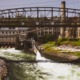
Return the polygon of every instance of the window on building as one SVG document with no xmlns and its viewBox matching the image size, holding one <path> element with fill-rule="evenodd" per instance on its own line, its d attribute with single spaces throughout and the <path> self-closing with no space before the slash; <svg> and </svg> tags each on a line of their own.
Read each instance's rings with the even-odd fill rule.
<svg viewBox="0 0 80 80">
<path fill-rule="evenodd" d="M 49 33 L 47 32 L 46 30 L 45 35 Z"/>
<path fill-rule="evenodd" d="M 49 34 L 52 34 L 52 32 L 49 32 Z"/>
<path fill-rule="evenodd" d="M 80 28 L 79 30 L 79 38 L 80 36 Z"/>
<path fill-rule="evenodd" d="M 21 31 L 18 32 L 21 33 Z"/>
<path fill-rule="evenodd" d="M 14 30 L 13 33 L 14 35 Z"/>
<path fill-rule="evenodd" d="M 4 31 L 2 31 L 2 34 L 4 34 Z"/>
<path fill-rule="evenodd" d="M 25 32 L 24 30 L 23 33 Z"/>
<path fill-rule="evenodd" d="M 7 30 L 6 33 L 7 35 Z"/>
<path fill-rule="evenodd" d="M 9 29 L 15 29 L 15 27 L 9 27 Z"/>
<path fill-rule="evenodd" d="M 11 32 L 8 33 L 11 34 Z"/>
<path fill-rule="evenodd" d="M 44 35 L 43 31 L 42 33 L 41 31 L 41 35 Z"/>
</svg>

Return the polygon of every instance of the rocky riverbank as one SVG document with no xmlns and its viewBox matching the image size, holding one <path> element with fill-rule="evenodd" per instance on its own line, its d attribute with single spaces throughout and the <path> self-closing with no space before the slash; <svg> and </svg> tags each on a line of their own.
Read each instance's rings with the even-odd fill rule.
<svg viewBox="0 0 80 80">
<path fill-rule="evenodd" d="M 0 80 L 5 80 L 5 79 L 7 75 L 7 69 L 6 62 L 4 60 L 0 59 Z"/>
<path fill-rule="evenodd" d="M 39 46 L 39 50 L 41 51 L 42 55 L 49 59 L 59 62 L 63 62 L 67 63 L 70 62 L 75 63 L 79 63 L 80 61 L 80 48 L 78 47 L 74 47 L 69 45 L 65 46 L 67 45 L 55 46 L 48 44 L 46 45 L 48 46 L 43 45 Z"/>
<path fill-rule="evenodd" d="M 60 54 L 56 53 L 58 54 L 54 53 L 50 53 L 42 51 L 41 50 L 42 55 L 49 59 L 53 60 L 54 61 L 61 62 L 65 63 L 63 62 L 68 63 L 70 62 L 75 63 L 75 62 L 78 63 L 80 62 L 80 58 L 76 56 L 72 55 L 69 55 L 65 53 L 58 53 Z"/>
</svg>

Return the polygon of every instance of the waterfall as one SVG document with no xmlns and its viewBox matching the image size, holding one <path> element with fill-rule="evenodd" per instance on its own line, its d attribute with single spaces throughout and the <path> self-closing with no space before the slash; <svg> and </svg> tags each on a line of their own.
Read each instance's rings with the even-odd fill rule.
<svg viewBox="0 0 80 80">
<path fill-rule="evenodd" d="M 42 57 L 39 51 L 34 44 L 34 51 L 36 54 L 36 60 L 48 60 L 46 58 Z"/>
<path fill-rule="evenodd" d="M 44 57 L 42 57 L 40 53 L 35 44 L 35 40 L 32 38 L 31 38 L 33 51 L 35 52 L 36 56 L 36 60 L 44 60 L 42 61 L 49 60 L 47 59 Z"/>
</svg>

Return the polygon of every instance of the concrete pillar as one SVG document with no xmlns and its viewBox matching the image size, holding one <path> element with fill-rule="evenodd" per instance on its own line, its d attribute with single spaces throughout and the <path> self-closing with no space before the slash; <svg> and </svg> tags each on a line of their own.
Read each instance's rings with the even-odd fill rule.
<svg viewBox="0 0 80 80">
<path fill-rule="evenodd" d="M 80 28 L 78 26 L 77 31 L 77 38 L 80 38 Z"/>
<path fill-rule="evenodd" d="M 62 1 L 61 4 L 61 21 L 63 22 L 65 20 L 66 14 L 65 10 L 66 6 L 66 5 L 65 1 Z"/>
<path fill-rule="evenodd" d="M 66 12 L 65 11 L 66 5 L 65 1 L 62 1 L 61 4 L 61 22 L 64 22 L 66 17 Z M 60 35 L 63 37 L 65 37 L 65 28 L 62 26 L 60 30 Z"/>
</svg>

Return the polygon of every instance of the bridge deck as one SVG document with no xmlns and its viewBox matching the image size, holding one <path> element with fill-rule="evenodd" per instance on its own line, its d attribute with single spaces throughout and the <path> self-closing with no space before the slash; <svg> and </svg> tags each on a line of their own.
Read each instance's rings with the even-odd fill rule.
<svg viewBox="0 0 80 80">
<path fill-rule="evenodd" d="M 22 8 L 18 8 L 10 9 L 0 10 L 0 27 L 17 27 L 15 26 L 22 27 L 20 26 L 25 27 L 80 27 L 80 9 L 76 9 L 66 8 L 64 9 L 65 11 L 66 16 L 64 17 L 62 16 L 64 15 L 60 15 L 63 13 L 63 8 L 57 7 L 26 7 Z M 62 21 L 63 19 L 64 18 L 64 21 Z"/>
</svg>

